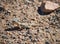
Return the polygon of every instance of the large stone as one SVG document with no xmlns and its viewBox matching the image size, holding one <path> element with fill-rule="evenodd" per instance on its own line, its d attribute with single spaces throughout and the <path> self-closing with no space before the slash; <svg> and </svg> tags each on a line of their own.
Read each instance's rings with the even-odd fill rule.
<svg viewBox="0 0 60 44">
<path fill-rule="evenodd" d="M 58 7 L 59 9 L 59 4 L 49 1 L 45 1 L 43 2 L 42 2 L 41 6 L 41 10 L 44 12 L 50 12 L 56 10 Z"/>
</svg>

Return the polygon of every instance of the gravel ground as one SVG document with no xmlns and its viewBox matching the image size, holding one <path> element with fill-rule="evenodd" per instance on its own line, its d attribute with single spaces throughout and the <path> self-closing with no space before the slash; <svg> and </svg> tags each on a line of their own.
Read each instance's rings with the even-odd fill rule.
<svg viewBox="0 0 60 44">
<path fill-rule="evenodd" d="M 41 5 L 42 0 L 0 0 L 0 44 L 60 44 L 60 8 L 53 12 L 49 14 L 41 15 L 38 10 Z M 58 0 L 52 0 L 52 1 L 57 3 L 60 4 L 60 1 Z"/>
</svg>

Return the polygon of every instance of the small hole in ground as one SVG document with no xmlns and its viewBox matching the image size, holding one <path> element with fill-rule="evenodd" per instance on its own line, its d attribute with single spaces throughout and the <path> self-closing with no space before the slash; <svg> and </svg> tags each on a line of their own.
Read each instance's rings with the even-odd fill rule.
<svg viewBox="0 0 60 44">
<path fill-rule="evenodd" d="M 6 10 L 2 7 L 0 7 L 0 12 Z"/>
<path fill-rule="evenodd" d="M 10 31 L 19 30 L 21 28 L 17 27 L 12 27 L 14 28 L 8 28 L 4 30 L 6 31 Z"/>
<path fill-rule="evenodd" d="M 38 7 L 38 8 L 37 12 L 41 15 L 48 15 L 54 11 L 48 12 L 43 12 L 41 8 L 42 7 Z"/>
</svg>

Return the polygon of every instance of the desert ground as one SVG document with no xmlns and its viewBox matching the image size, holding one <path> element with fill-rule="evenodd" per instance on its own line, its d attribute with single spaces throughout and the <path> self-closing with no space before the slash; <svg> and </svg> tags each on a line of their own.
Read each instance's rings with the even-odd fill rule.
<svg viewBox="0 0 60 44">
<path fill-rule="evenodd" d="M 53 12 L 46 14 L 48 13 L 44 14 L 40 14 L 39 8 L 40 8 L 42 1 L 48 1 L 46 0 L 0 0 L 0 44 L 60 44 L 60 8 L 58 8 L 58 9 L 53 11 Z M 60 0 L 47 0 L 49 1 L 53 1 L 51 2 L 58 3 L 60 6 Z"/>
</svg>

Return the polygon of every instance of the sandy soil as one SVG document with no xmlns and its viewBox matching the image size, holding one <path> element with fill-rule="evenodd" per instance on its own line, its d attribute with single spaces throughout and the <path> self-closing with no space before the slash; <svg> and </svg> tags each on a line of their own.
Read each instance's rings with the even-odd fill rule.
<svg viewBox="0 0 60 44">
<path fill-rule="evenodd" d="M 0 0 L 0 44 L 60 44 L 60 8 L 53 12 L 48 14 L 43 14 L 43 15 L 39 13 L 39 7 L 41 6 L 42 0 Z M 60 4 L 60 1 L 58 0 L 51 0 L 54 2 Z"/>
</svg>

